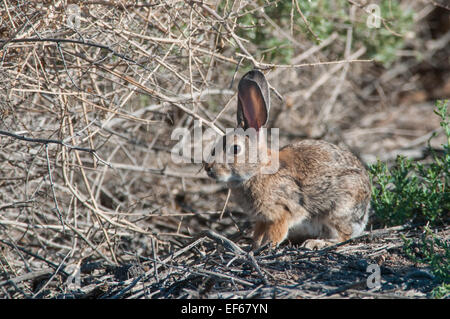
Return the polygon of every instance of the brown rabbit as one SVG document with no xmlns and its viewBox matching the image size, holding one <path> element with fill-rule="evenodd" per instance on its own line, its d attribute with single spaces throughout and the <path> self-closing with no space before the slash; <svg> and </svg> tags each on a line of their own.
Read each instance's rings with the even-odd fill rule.
<svg viewBox="0 0 450 319">
<path fill-rule="evenodd" d="M 267 156 L 254 162 L 248 160 L 255 150 L 251 138 L 242 131 L 251 128 L 255 130 L 259 143 L 256 150 L 259 154 L 267 146 L 262 128 L 267 123 L 270 106 L 268 82 L 259 70 L 252 70 L 243 76 L 238 87 L 238 102 L 237 113 L 238 127 L 242 128 L 226 135 L 216 146 L 205 168 L 208 175 L 220 182 L 226 182 L 231 189 L 233 197 L 254 220 L 253 236 L 256 248 L 266 243 L 276 246 L 287 238 L 296 243 L 303 242 L 304 247 L 312 249 L 320 249 L 328 245 L 346 240 L 361 233 L 365 227 L 369 216 L 371 189 L 369 177 L 364 167 L 353 154 L 325 141 L 305 140 L 284 147 L 280 150 L 268 149 Z M 262 173 L 265 166 L 271 165 L 274 158 L 279 162 L 278 170 L 272 174 Z M 227 154 L 235 157 L 228 163 L 221 161 Z M 239 156 L 246 161 L 238 160 Z"/>
</svg>

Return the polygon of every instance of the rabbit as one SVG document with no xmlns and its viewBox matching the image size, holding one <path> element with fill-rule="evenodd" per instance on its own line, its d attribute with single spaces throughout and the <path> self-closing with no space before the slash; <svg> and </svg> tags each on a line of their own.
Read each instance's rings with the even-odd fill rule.
<svg viewBox="0 0 450 319">
<path fill-rule="evenodd" d="M 350 152 L 325 141 L 319 140 L 304 140 L 285 146 L 279 150 L 267 148 L 268 155 L 277 152 L 279 164 L 278 170 L 271 174 L 261 174 L 262 168 L 269 164 L 267 160 L 258 160 L 253 163 L 247 160 L 251 153 L 249 144 L 251 139 L 242 132 L 250 128 L 255 130 L 259 139 L 265 141 L 261 128 L 267 123 L 270 109 L 269 86 L 262 71 L 254 69 L 243 76 L 238 85 L 237 121 L 239 128 L 223 137 L 214 148 L 209 161 L 204 165 L 207 175 L 219 182 L 224 182 L 231 189 L 232 199 L 237 202 L 252 219 L 254 248 L 258 248 L 267 244 L 276 247 L 286 239 L 310 249 L 321 249 L 359 235 L 363 232 L 367 223 L 370 209 L 371 185 L 367 171 L 361 162 Z M 235 157 L 228 163 L 216 160 L 225 156 L 227 152 Z M 238 155 L 246 157 L 244 162 L 236 160 Z M 261 145 L 267 147 L 266 141 L 258 145 L 258 152 Z M 224 143 L 228 137 L 233 143 Z"/>
</svg>

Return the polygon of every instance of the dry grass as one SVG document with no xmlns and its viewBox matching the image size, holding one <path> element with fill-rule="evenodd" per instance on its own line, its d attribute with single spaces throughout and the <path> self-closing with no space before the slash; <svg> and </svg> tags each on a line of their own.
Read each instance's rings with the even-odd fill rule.
<svg viewBox="0 0 450 319">
<path fill-rule="evenodd" d="M 251 3 L 236 1 L 231 14 L 222 18 L 215 9 L 216 1 L 186 1 L 164 0 L 135 5 L 124 1 L 82 1 L 79 24 L 71 18 L 73 1 L 34 2 L 3 0 L 0 11 L 0 296 L 7 298 L 44 297 L 218 297 L 323 297 L 336 295 L 335 289 L 348 286 L 347 292 L 357 289 L 349 285 L 363 274 L 362 267 L 342 282 L 328 283 L 320 277 L 338 265 L 355 262 L 375 246 L 356 245 L 329 253 L 300 251 L 289 246 L 252 257 L 245 252 L 225 248 L 212 234 L 219 233 L 246 248 L 248 227 L 244 214 L 231 202 L 226 208 L 224 218 L 218 218 L 225 207 L 226 189 L 209 181 L 198 165 L 175 165 L 170 161 L 171 133 L 175 127 L 193 128 L 193 119 L 201 120 L 204 126 L 220 131 L 235 124 L 235 86 L 243 67 L 255 66 L 264 69 L 272 87 L 271 127 L 282 127 L 282 145 L 301 137 L 324 138 L 350 147 L 368 162 L 379 156 L 388 161 L 403 152 L 421 159 L 428 135 L 440 127 L 431 114 L 433 99 L 450 95 L 449 79 L 429 90 L 419 74 L 424 67 L 431 70 L 442 61 L 444 70 L 450 71 L 445 59 L 449 52 L 450 31 L 434 37 L 427 36 L 432 27 L 428 20 L 437 9 L 430 3 L 418 4 L 417 38 L 409 44 L 425 56 L 421 62 L 406 57 L 387 70 L 364 59 L 365 47 L 353 49 L 351 31 L 345 40 L 335 34 L 315 45 L 305 37 L 293 39 L 296 54 L 291 65 L 277 65 L 254 58 L 258 47 L 236 35 L 236 16 L 243 12 L 259 10 Z M 82 268 L 82 289 L 76 290 L 67 285 L 67 278 L 76 267 Z M 385 237 L 379 251 L 389 251 L 391 243 Z M 307 276 L 307 268 L 319 259 L 322 263 Z M 206 229 L 216 232 L 197 236 Z M 411 124 L 415 118 L 431 118 Z M 130 264 L 135 271 L 130 278 Z"/>
</svg>

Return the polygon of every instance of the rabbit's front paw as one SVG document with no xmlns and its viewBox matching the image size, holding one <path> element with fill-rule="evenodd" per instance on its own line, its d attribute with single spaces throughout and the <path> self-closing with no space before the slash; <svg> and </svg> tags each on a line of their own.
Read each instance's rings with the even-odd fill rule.
<svg viewBox="0 0 450 319">
<path fill-rule="evenodd" d="M 288 232 L 288 225 L 287 220 L 281 219 L 280 220 L 271 222 L 267 222 L 259 221 L 255 225 L 253 237 L 254 241 L 254 248 L 258 248 L 263 245 L 270 243 L 272 247 L 276 247 L 282 242 L 286 239 Z"/>
<path fill-rule="evenodd" d="M 319 239 L 309 239 L 305 241 L 304 241 L 301 247 L 306 248 L 312 250 L 319 250 L 327 247 L 333 244 L 334 243 L 325 240 Z"/>
</svg>

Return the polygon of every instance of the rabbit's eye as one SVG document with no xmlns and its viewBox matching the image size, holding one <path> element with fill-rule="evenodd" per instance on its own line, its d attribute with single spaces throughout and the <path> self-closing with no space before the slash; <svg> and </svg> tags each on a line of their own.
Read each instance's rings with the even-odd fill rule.
<svg viewBox="0 0 450 319">
<path fill-rule="evenodd" d="M 240 145 L 236 144 L 230 147 L 230 153 L 232 153 L 236 155 L 240 153 L 241 152 L 241 148 Z"/>
</svg>

